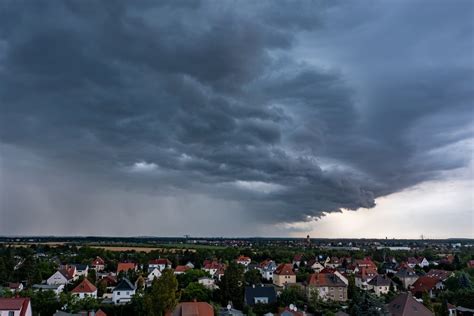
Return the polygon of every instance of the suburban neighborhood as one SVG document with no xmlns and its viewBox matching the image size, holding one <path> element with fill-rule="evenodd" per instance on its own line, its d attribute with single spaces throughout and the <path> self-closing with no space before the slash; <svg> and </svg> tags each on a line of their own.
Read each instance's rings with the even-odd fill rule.
<svg viewBox="0 0 474 316">
<path fill-rule="evenodd" d="M 456 243 L 428 242 L 416 242 L 399 249 L 393 249 L 382 242 L 359 241 L 357 246 L 338 243 L 329 245 L 322 241 L 312 241 L 309 237 L 301 240 L 234 241 L 221 239 L 218 244 L 186 241 L 156 248 L 131 247 L 127 250 L 115 250 L 106 246 L 90 246 L 79 243 L 68 243 L 53 245 L 39 243 L 18 247 L 19 244 L 3 242 L 0 247 L 0 307 L 1 315 L 183 315 L 283 315 L 287 316 L 318 315 L 387 315 L 400 316 L 423 315 L 474 315 L 474 250 L 472 242 Z"/>
</svg>

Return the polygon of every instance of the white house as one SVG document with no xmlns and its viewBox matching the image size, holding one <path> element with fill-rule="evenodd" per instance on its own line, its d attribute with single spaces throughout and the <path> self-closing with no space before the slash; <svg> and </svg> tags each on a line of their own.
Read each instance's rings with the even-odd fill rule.
<svg viewBox="0 0 474 316">
<path fill-rule="evenodd" d="M 89 267 L 88 265 L 81 264 L 77 264 L 75 265 L 76 271 L 76 277 L 78 277 L 82 276 L 87 277 L 88 273 Z"/>
<path fill-rule="evenodd" d="M 192 262 L 188 262 L 187 264 L 186 262 L 186 266 L 190 268 L 190 269 L 194 269 L 195 267 L 193 263 Z"/>
<path fill-rule="evenodd" d="M 273 275 L 277 267 L 276 263 L 272 260 L 266 260 L 262 262 L 261 262 L 257 269 L 259 270 L 262 276 L 265 280 L 272 281 L 273 279 Z"/>
<path fill-rule="evenodd" d="M 148 270 L 150 273 L 153 269 L 157 268 L 161 271 L 162 271 L 167 268 L 171 268 L 171 262 L 167 259 L 152 259 L 154 260 L 150 260 L 148 264 Z"/>
<path fill-rule="evenodd" d="M 70 267 L 72 268 L 57 270 L 52 276 L 47 279 L 46 283 L 49 285 L 54 285 L 61 284 L 65 285 L 75 280 L 76 276 L 76 271 L 75 267 Z"/>
<path fill-rule="evenodd" d="M 132 297 L 135 293 L 136 292 L 136 288 L 128 279 L 124 278 L 123 278 L 115 288 L 113 289 L 112 300 L 114 304 L 122 304 L 130 302 Z"/>
<path fill-rule="evenodd" d="M 32 310 L 30 298 L 0 298 L 0 316 L 32 316 Z"/>
<path fill-rule="evenodd" d="M 318 273 L 321 272 L 325 267 L 319 262 L 318 261 L 314 262 L 311 266 L 311 268 L 314 272 Z"/>
<path fill-rule="evenodd" d="M 97 298 L 97 289 L 94 284 L 91 283 L 88 279 L 84 279 L 81 283 L 72 290 L 71 293 L 81 299 L 88 297 Z"/>
<path fill-rule="evenodd" d="M 240 264 L 246 267 L 251 263 L 251 258 L 250 258 L 246 256 L 240 256 L 236 259 L 236 263 Z"/>
<path fill-rule="evenodd" d="M 146 282 L 148 286 L 149 285 L 153 282 L 154 278 L 160 278 L 162 274 L 160 270 L 157 268 L 155 268 L 148 274 Z"/>
<path fill-rule="evenodd" d="M 380 275 L 378 275 L 368 282 L 367 287 L 368 290 L 373 290 L 377 296 L 379 296 L 383 294 L 387 294 L 389 292 L 392 282 L 388 277 Z"/>
<path fill-rule="evenodd" d="M 212 290 L 216 289 L 219 287 L 215 284 L 215 280 L 212 278 L 206 277 L 202 277 L 198 279 L 198 283 L 202 284 L 205 287 Z"/>
<path fill-rule="evenodd" d="M 54 284 L 50 285 L 46 284 L 34 284 L 32 287 L 33 291 L 52 291 L 57 295 L 55 296 L 59 296 L 60 293 L 63 292 L 65 285 L 63 284 Z"/>
</svg>

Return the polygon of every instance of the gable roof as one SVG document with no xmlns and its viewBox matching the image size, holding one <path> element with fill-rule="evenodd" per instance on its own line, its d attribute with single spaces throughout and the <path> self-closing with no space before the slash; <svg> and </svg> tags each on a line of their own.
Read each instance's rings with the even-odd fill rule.
<svg viewBox="0 0 474 316">
<path fill-rule="evenodd" d="M 184 265 L 178 265 L 177 267 L 176 265 L 175 272 L 187 272 L 185 271 L 192 269 L 188 266 Z"/>
<path fill-rule="evenodd" d="M 167 312 L 166 315 L 181 316 L 214 316 L 214 311 L 213 306 L 206 302 L 183 302 L 178 304 L 172 313 Z"/>
<path fill-rule="evenodd" d="M 448 271 L 439 269 L 432 269 L 425 275 L 427 276 L 439 279 L 439 280 L 444 281 L 449 278 L 452 274 L 452 271 Z"/>
<path fill-rule="evenodd" d="M 70 268 L 61 269 L 56 272 L 58 272 L 62 274 L 66 279 L 66 280 L 70 280 L 74 278 L 74 275 L 76 271 L 76 268 L 74 267 L 68 267 Z"/>
<path fill-rule="evenodd" d="M 95 266 L 100 265 L 104 265 L 105 263 L 105 262 L 101 257 L 97 256 L 92 262 L 91 265 Z"/>
<path fill-rule="evenodd" d="M 407 293 L 402 293 L 396 297 L 389 303 L 386 305 L 387 309 L 392 316 L 433 316 L 434 314 L 422 304 L 415 300 L 411 294 Z"/>
<path fill-rule="evenodd" d="M 396 276 L 399 278 L 413 277 L 417 277 L 416 272 L 412 269 L 408 267 L 404 267 L 400 269 L 395 275 Z"/>
<path fill-rule="evenodd" d="M 126 272 L 129 270 L 135 270 L 136 268 L 136 264 L 134 263 L 120 262 L 122 263 L 118 263 L 117 269 L 117 273 L 119 273 L 123 271 Z"/>
<path fill-rule="evenodd" d="M 70 292 L 75 293 L 92 293 L 96 291 L 97 291 L 97 289 L 94 284 L 91 283 L 88 279 L 84 279 L 84 280 Z"/>
<path fill-rule="evenodd" d="M 392 280 L 386 276 L 378 275 L 375 277 L 367 283 L 373 286 L 390 286 L 390 285 L 392 282 Z"/>
<path fill-rule="evenodd" d="M 274 274 L 279 275 L 295 275 L 294 271 L 293 270 L 293 265 L 288 263 L 283 263 L 279 265 L 275 271 Z"/>
<path fill-rule="evenodd" d="M 96 312 L 95 316 L 107 316 L 107 314 L 100 309 Z"/>
<path fill-rule="evenodd" d="M 274 287 L 272 286 L 249 286 L 245 287 L 245 300 L 247 304 L 254 304 L 254 301 L 255 297 L 267 297 L 269 303 L 272 303 L 276 301 L 276 292 Z"/>
<path fill-rule="evenodd" d="M 347 286 L 336 274 L 332 273 L 314 273 L 309 276 L 308 281 L 308 285 L 318 287 L 347 287 Z"/>
<path fill-rule="evenodd" d="M 6 311 L 4 310 L 16 311 L 21 310 L 22 312 L 25 311 L 31 299 L 27 298 L 0 298 L 0 310 Z"/>
<path fill-rule="evenodd" d="M 114 291 L 133 291 L 136 289 L 135 287 L 127 278 L 123 278 L 117 285 L 113 290 Z"/>
<path fill-rule="evenodd" d="M 169 259 L 163 258 L 158 258 L 160 259 L 156 259 L 150 260 L 148 264 L 151 265 L 151 264 L 158 265 L 171 265 L 171 261 L 167 260 Z"/>
<path fill-rule="evenodd" d="M 429 292 L 430 290 L 434 289 L 436 285 L 440 280 L 437 278 L 435 278 L 427 276 L 422 276 L 417 279 L 413 285 L 412 292 L 413 293 L 421 292 L 421 293 L 425 292 Z"/>
</svg>

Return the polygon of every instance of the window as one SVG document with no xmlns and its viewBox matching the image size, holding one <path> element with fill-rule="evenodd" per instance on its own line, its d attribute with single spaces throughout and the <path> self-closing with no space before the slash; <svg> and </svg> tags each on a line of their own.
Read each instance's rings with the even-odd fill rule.
<svg viewBox="0 0 474 316">
<path fill-rule="evenodd" d="M 127 290 L 126 295 L 129 295 L 129 292 Z"/>
<path fill-rule="evenodd" d="M 120 292 L 117 292 L 117 295 L 120 295 Z"/>
<path fill-rule="evenodd" d="M 14 316 L 14 311 L 9 311 L 8 314 L 8 316 Z"/>
</svg>

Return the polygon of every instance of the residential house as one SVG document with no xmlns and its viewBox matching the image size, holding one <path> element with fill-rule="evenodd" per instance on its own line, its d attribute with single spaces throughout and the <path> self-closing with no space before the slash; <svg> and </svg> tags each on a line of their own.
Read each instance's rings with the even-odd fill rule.
<svg viewBox="0 0 474 316">
<path fill-rule="evenodd" d="M 217 289 L 218 287 L 215 282 L 215 279 L 207 277 L 202 277 L 198 279 L 198 283 L 202 284 L 202 285 L 208 289 L 213 290 Z"/>
<path fill-rule="evenodd" d="M 372 279 L 378 275 L 377 270 L 375 269 L 371 266 L 364 266 L 359 268 L 355 275 L 355 285 L 359 288 L 364 290 L 368 290 L 369 289 L 369 285 L 368 284 Z"/>
<path fill-rule="evenodd" d="M 81 299 L 88 297 L 97 298 L 97 289 L 95 285 L 91 283 L 88 279 L 85 279 L 71 291 L 72 294 L 77 296 Z"/>
<path fill-rule="evenodd" d="M 8 283 L 8 287 L 10 291 L 14 293 L 18 293 L 22 291 L 24 287 L 23 288 L 23 284 L 19 282 L 17 283 L 10 283 L 12 282 Z"/>
<path fill-rule="evenodd" d="M 387 294 L 390 290 L 390 287 L 392 283 L 393 283 L 391 279 L 384 275 L 378 275 L 368 282 L 368 286 L 367 289 L 369 290 L 373 290 L 376 295 L 379 296 L 383 294 Z"/>
<path fill-rule="evenodd" d="M 30 298 L 0 298 L 0 316 L 32 316 L 32 310 Z"/>
<path fill-rule="evenodd" d="M 239 310 L 232 308 L 231 304 L 226 307 L 227 308 L 221 307 L 219 311 L 219 316 L 244 316 L 243 312 Z"/>
<path fill-rule="evenodd" d="M 240 264 L 246 267 L 251 263 L 251 258 L 246 256 L 240 256 L 236 259 L 236 263 Z"/>
<path fill-rule="evenodd" d="M 84 264 L 76 264 L 74 265 L 76 268 L 76 278 L 79 278 L 81 276 L 87 277 L 89 268 L 89 266 Z"/>
<path fill-rule="evenodd" d="M 65 286 L 64 284 L 54 284 L 48 285 L 50 284 L 35 284 L 32 286 L 32 290 L 35 291 L 53 291 L 56 295 L 57 297 L 64 290 Z"/>
<path fill-rule="evenodd" d="M 451 271 L 442 270 L 438 269 L 431 269 L 426 275 L 426 276 L 434 278 L 437 278 L 440 282 L 437 283 L 436 289 L 439 290 L 443 290 L 445 287 L 444 283 L 447 279 L 453 275 L 453 272 Z"/>
<path fill-rule="evenodd" d="M 303 259 L 303 255 L 301 254 L 298 254 L 294 255 L 292 263 L 294 267 L 295 266 L 300 267 L 300 265 Z"/>
<path fill-rule="evenodd" d="M 339 258 L 334 256 L 332 257 L 331 257 L 329 262 L 324 266 L 326 267 L 331 268 L 335 268 L 333 269 L 340 267 L 342 263 L 342 260 Z"/>
<path fill-rule="evenodd" d="M 386 305 L 386 308 L 390 316 L 435 316 L 430 310 L 413 298 L 413 296 L 409 293 L 401 293 Z"/>
<path fill-rule="evenodd" d="M 152 272 L 151 271 L 156 268 L 161 272 L 165 269 L 169 269 L 172 267 L 172 263 L 168 259 L 164 258 L 159 258 L 161 259 L 154 259 L 149 261 L 148 266 L 148 272 Z"/>
<path fill-rule="evenodd" d="M 116 304 L 122 304 L 130 302 L 132 297 L 135 293 L 136 292 L 136 288 L 127 278 L 123 278 L 113 290 L 112 299 L 113 303 Z"/>
<path fill-rule="evenodd" d="M 438 278 L 426 276 L 421 276 L 411 285 L 410 290 L 414 296 L 421 298 L 423 294 L 424 293 L 428 293 L 430 298 L 434 298 L 435 296 L 435 289 L 436 291 L 437 284 L 441 282 Z"/>
<path fill-rule="evenodd" d="M 105 262 L 101 257 L 97 256 L 91 263 L 91 268 L 96 270 L 97 272 L 102 271 L 105 269 Z"/>
<path fill-rule="evenodd" d="M 355 260 L 355 266 L 354 273 L 360 272 L 361 268 L 368 268 L 371 270 L 375 270 L 377 273 L 377 266 L 372 260 L 370 257 L 366 257 L 363 259 L 359 259 Z"/>
<path fill-rule="evenodd" d="M 155 278 L 159 279 L 161 277 L 162 273 L 158 268 L 155 268 L 148 274 L 146 282 L 147 286 L 151 285 L 153 281 Z"/>
<path fill-rule="evenodd" d="M 339 276 L 334 273 L 316 273 L 310 275 L 308 279 L 306 291 L 309 298 L 310 297 L 317 293 L 318 297 L 325 301 L 328 300 L 343 302 L 347 301 L 347 292 L 348 286 Z"/>
<path fill-rule="evenodd" d="M 467 263 L 467 267 L 470 268 L 474 268 L 474 260 L 469 260 Z"/>
<path fill-rule="evenodd" d="M 138 268 L 136 264 L 131 262 L 119 262 L 117 268 L 117 275 L 121 272 L 126 272 L 130 271 L 128 270 L 137 271 L 137 267 Z"/>
<path fill-rule="evenodd" d="M 47 279 L 46 283 L 49 285 L 61 284 L 65 285 L 75 280 L 76 278 L 76 269 L 75 265 L 70 267 L 64 268 L 57 271 L 50 277 Z"/>
<path fill-rule="evenodd" d="M 292 284 L 296 283 L 296 275 L 294 271 L 293 270 L 293 265 L 288 263 L 281 263 L 277 268 L 273 274 L 273 284 L 274 284 L 281 287 L 285 286 L 288 284 Z"/>
<path fill-rule="evenodd" d="M 407 289 L 418 279 L 418 276 L 415 271 L 407 266 L 403 266 L 395 275 L 396 277 L 400 279 L 404 288 Z"/>
<path fill-rule="evenodd" d="M 206 302 L 183 302 L 179 303 L 173 311 L 165 313 L 165 316 L 214 316 L 214 310 L 213 306 Z"/>
<path fill-rule="evenodd" d="M 310 267 L 315 273 L 317 273 L 321 272 L 324 268 L 324 266 L 319 262 L 315 260 L 311 262 Z"/>
<path fill-rule="evenodd" d="M 252 306 L 256 304 L 268 304 L 275 303 L 277 299 L 275 288 L 273 286 L 256 285 L 250 286 L 245 287 L 244 301 L 245 305 Z"/>
<path fill-rule="evenodd" d="M 191 262 L 187 262 L 186 265 L 188 267 L 191 269 L 194 269 L 195 267 L 193 263 Z"/>
<path fill-rule="evenodd" d="M 189 266 L 185 265 L 178 265 L 174 270 L 174 274 L 176 275 L 183 274 L 187 271 L 191 269 Z"/>
<path fill-rule="evenodd" d="M 257 268 L 260 271 L 262 278 L 268 281 L 272 281 L 273 279 L 273 275 L 277 267 L 276 263 L 272 260 L 266 260 L 262 262 L 261 262 Z"/>
<path fill-rule="evenodd" d="M 205 260 L 202 269 L 207 272 L 213 277 L 220 279 L 223 274 L 226 267 L 225 264 L 223 264 L 214 260 Z"/>
</svg>

